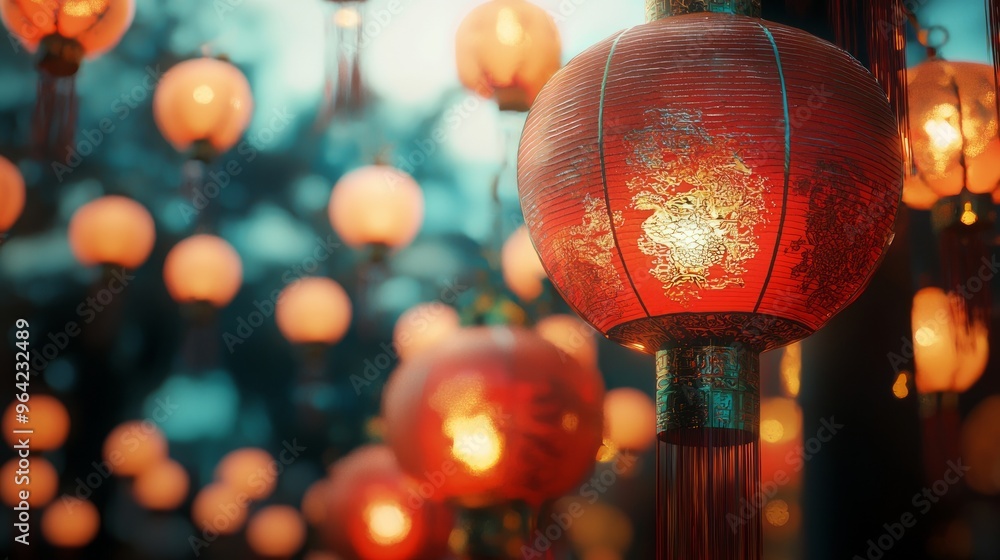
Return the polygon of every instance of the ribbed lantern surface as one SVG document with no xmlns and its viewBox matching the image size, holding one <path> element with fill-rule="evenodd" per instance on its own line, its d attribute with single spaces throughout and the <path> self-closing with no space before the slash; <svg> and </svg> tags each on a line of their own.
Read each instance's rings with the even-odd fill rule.
<svg viewBox="0 0 1000 560">
<path fill-rule="evenodd" d="M 650 352 L 675 341 L 741 340 L 760 350 L 808 336 L 861 292 L 892 237 L 892 223 L 900 196 L 902 176 L 899 140 L 887 99 L 869 73 L 845 52 L 800 30 L 732 14 L 700 13 L 665 18 L 618 33 L 579 55 L 544 87 L 527 119 L 519 154 L 519 189 L 527 225 L 551 280 L 576 311 L 613 340 Z"/>
</svg>

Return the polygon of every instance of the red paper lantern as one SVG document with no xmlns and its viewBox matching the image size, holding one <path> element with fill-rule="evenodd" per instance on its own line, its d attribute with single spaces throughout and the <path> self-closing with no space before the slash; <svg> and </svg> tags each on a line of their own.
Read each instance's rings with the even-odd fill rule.
<svg viewBox="0 0 1000 560">
<path fill-rule="evenodd" d="M 902 183 L 901 147 L 894 117 L 883 91 L 867 71 L 844 51 L 801 30 L 733 13 L 694 13 L 656 19 L 661 15 L 692 8 L 735 12 L 760 3 L 731 1 L 707 3 L 649 1 L 652 22 L 623 31 L 585 51 L 554 76 L 538 96 L 525 124 L 518 160 L 519 190 L 526 223 L 552 283 L 581 316 L 614 341 L 657 355 L 658 429 L 667 456 L 663 471 L 661 558 L 717 558 L 723 549 L 737 550 L 741 559 L 760 557 L 760 515 L 735 531 L 725 522 L 726 502 L 752 501 L 760 483 L 754 475 L 759 459 L 759 352 L 807 337 L 860 294 L 890 242 Z M 699 476 L 718 482 L 701 486 Z"/>
<path fill-rule="evenodd" d="M 0 237 L 10 229 L 20 216 L 24 207 L 26 195 L 24 181 L 18 167 L 4 157 L 0 156 Z"/>
<path fill-rule="evenodd" d="M 461 331 L 450 340 L 404 363 L 391 377 L 384 396 L 383 409 L 387 429 L 386 438 L 406 471 L 420 478 L 436 472 L 444 473 L 429 499 L 453 499 L 471 508 L 512 500 L 522 500 L 534 506 L 570 491 L 591 468 L 602 440 L 604 387 L 599 372 L 566 357 L 555 347 L 528 329 L 476 328 Z"/>
<path fill-rule="evenodd" d="M 415 558 L 439 558 L 445 555 L 452 524 L 451 514 L 445 507 L 421 497 L 418 483 L 402 472 L 389 447 L 372 445 L 359 448 L 333 465 L 330 475 L 330 485 L 327 491 L 328 503 L 325 534 L 332 548 L 346 560 L 407 560 Z"/>
</svg>

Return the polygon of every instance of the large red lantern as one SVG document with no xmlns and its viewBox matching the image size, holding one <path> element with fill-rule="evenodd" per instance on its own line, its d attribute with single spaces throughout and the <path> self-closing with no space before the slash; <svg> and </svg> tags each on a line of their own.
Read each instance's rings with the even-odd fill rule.
<svg viewBox="0 0 1000 560">
<path fill-rule="evenodd" d="M 758 558 L 762 552 L 759 514 L 733 528 L 725 519 L 733 504 L 754 503 L 759 487 L 759 353 L 808 336 L 860 294 L 891 240 L 902 181 L 901 147 L 894 117 L 884 93 L 868 72 L 845 52 L 802 31 L 747 16 L 759 12 L 759 2 L 733 1 L 701 3 L 649 0 L 650 23 L 621 32 L 584 52 L 554 76 L 537 98 L 526 122 L 519 153 L 519 190 L 527 227 L 552 282 L 574 309 L 611 340 L 656 355 L 661 475 L 659 558 Z M 689 5 L 724 13 L 683 13 Z"/>
<path fill-rule="evenodd" d="M 330 475 L 330 483 L 327 493 L 326 537 L 334 550 L 346 560 L 407 560 L 415 558 L 442 558 L 447 550 L 447 541 L 452 525 L 452 516 L 446 507 L 420 497 L 419 483 L 405 475 L 388 447 L 372 445 L 360 448 L 333 465 Z"/>
<path fill-rule="evenodd" d="M 405 470 L 417 477 L 440 471 L 445 474 L 430 498 L 456 501 L 470 508 L 517 500 L 537 506 L 572 489 L 591 468 L 602 439 L 604 386 L 598 371 L 564 357 L 560 350 L 533 332 L 523 329 L 495 328 L 471 328 L 456 333 L 452 339 L 436 346 L 434 352 L 420 354 L 394 371 L 384 394 L 383 413 L 386 420 L 387 439 Z"/>
</svg>

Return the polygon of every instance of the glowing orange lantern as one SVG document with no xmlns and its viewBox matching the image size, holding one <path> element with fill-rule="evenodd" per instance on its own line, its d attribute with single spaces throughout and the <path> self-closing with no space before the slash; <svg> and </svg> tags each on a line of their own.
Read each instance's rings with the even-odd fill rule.
<svg viewBox="0 0 1000 560">
<path fill-rule="evenodd" d="M 191 509 L 191 518 L 196 527 L 203 531 L 213 531 L 223 535 L 232 534 L 240 530 L 246 521 L 248 513 L 249 498 L 245 494 L 224 483 L 213 483 L 201 489 L 195 497 Z"/>
<path fill-rule="evenodd" d="M 306 521 L 311 525 L 315 527 L 320 527 L 324 525 L 327 517 L 327 502 L 329 498 L 329 491 L 331 484 L 329 480 L 325 478 L 317 481 L 308 488 L 303 497 L 301 508 Z"/>
<path fill-rule="evenodd" d="M 249 83 L 238 68 L 226 61 L 207 57 L 180 62 L 164 74 L 155 91 L 153 105 L 155 121 L 162 135 L 178 151 L 194 150 L 193 158 L 207 161 L 233 147 L 246 129 L 252 117 L 254 103 Z"/>
<path fill-rule="evenodd" d="M 385 391 L 382 410 L 386 421 L 386 439 L 396 453 L 403 468 L 416 477 L 448 467 L 434 494 L 434 500 L 454 499 L 471 508 L 518 499 L 536 506 L 569 491 L 593 466 L 603 429 L 603 382 L 598 372 L 573 360 L 565 360 L 558 349 L 528 329 L 474 328 L 462 330 L 434 350 L 403 363 L 392 375 Z"/>
<path fill-rule="evenodd" d="M 23 178 L 17 166 L 0 155 L 0 236 L 8 231 L 21 215 L 25 202 L 25 187 Z"/>
<path fill-rule="evenodd" d="M 234 298 L 242 283 L 242 263 L 238 254 L 230 244 L 216 236 L 201 234 L 183 240 L 170 250 L 164 262 L 164 278 L 168 291 L 173 299 L 179 303 L 204 302 L 218 308 L 224 307 Z"/>
<path fill-rule="evenodd" d="M 136 268 L 146 260 L 152 250 L 155 239 L 155 227 L 152 216 L 142 205 L 129 198 L 118 196 L 105 196 L 81 206 L 74 214 L 69 223 L 69 239 L 71 248 L 78 261 L 85 265 L 115 265 L 131 269 Z"/>
<path fill-rule="evenodd" d="M 590 368 L 597 369 L 597 344 L 594 336 L 595 332 L 590 326 L 575 316 L 560 314 L 555 314 L 543 318 L 536 324 L 535 329 L 541 337 L 550 342 L 569 356 Z"/>
<path fill-rule="evenodd" d="M 54 546 L 61 548 L 81 548 L 90 543 L 96 536 L 100 527 L 100 516 L 98 510 L 91 502 L 68 496 L 63 497 L 49 505 L 42 513 L 41 525 L 42 533 L 46 540 Z"/>
<path fill-rule="evenodd" d="M 346 244 L 353 247 L 369 245 L 391 248 L 398 248 L 408 245 L 416 236 L 422 224 L 424 215 L 424 197 L 419 185 L 406 173 L 393 167 L 382 165 L 372 165 L 349 172 L 336 183 L 331 194 L 328 211 L 332 227 Z"/>
<path fill-rule="evenodd" d="M 269 506 L 262 509 L 251 518 L 247 527 L 247 540 L 252 550 L 260 556 L 267 558 L 289 558 L 301 549 L 304 543 L 306 535 L 306 527 L 301 515 L 294 508 L 287 506 Z"/>
<path fill-rule="evenodd" d="M 190 483 L 188 473 L 181 464 L 171 460 L 165 460 L 146 469 L 135 478 L 132 488 L 132 494 L 138 504 L 150 510 L 167 511 L 175 509 L 181 505 L 187 497 Z"/>
<path fill-rule="evenodd" d="M 538 298 L 544 290 L 545 271 L 532 244 L 526 228 L 522 226 L 517 229 L 507 240 L 504 244 L 501 253 L 501 265 L 504 281 L 508 288 L 523 301 L 530 302 Z"/>
<path fill-rule="evenodd" d="M 421 496 L 420 485 L 401 471 L 391 450 L 384 446 L 372 446 L 359 448 L 336 463 L 331 471 L 327 520 L 325 533 L 333 550 L 348 560 L 408 560 L 414 558 L 442 558 L 447 551 L 447 540 L 452 527 L 452 518 L 447 508 Z"/>
<path fill-rule="evenodd" d="M 252 500 L 260 500 L 269 496 L 273 491 L 276 485 L 277 478 L 275 469 L 276 461 L 268 452 L 258 448 L 243 448 L 228 453 L 218 464 L 215 471 L 215 478 L 238 492 L 244 493 Z"/>
<path fill-rule="evenodd" d="M 760 431 L 762 444 L 761 451 L 761 479 L 766 482 L 775 484 L 779 486 L 790 485 L 797 487 L 801 480 L 801 451 L 795 451 L 802 446 L 802 411 L 794 399 L 779 397 L 763 399 L 761 406 L 761 422 Z"/>
<path fill-rule="evenodd" d="M 48 395 L 33 395 L 26 404 L 28 409 L 24 414 L 29 419 L 25 424 L 17 421 L 20 414 L 18 407 L 19 401 L 12 402 L 5 410 L 2 423 L 5 440 L 12 446 L 18 444 L 18 437 L 24 438 L 25 434 L 15 434 L 14 430 L 33 430 L 30 435 L 31 443 L 31 449 L 35 451 L 47 451 L 56 449 L 63 445 L 69 432 L 70 424 L 70 417 L 64 405 L 57 399 Z"/>
<path fill-rule="evenodd" d="M 339 284 L 328 278 L 311 277 L 298 280 L 290 284 L 281 292 L 277 301 L 275 316 L 280 331 L 288 341 L 297 344 L 319 343 L 324 344 L 334 344 L 343 338 L 351 322 L 352 313 L 351 302 L 347 294 Z"/>
<path fill-rule="evenodd" d="M 105 440 L 103 448 L 103 458 L 111 467 L 114 474 L 120 476 L 134 476 L 142 474 L 148 469 L 164 461 L 167 456 L 168 444 L 162 432 L 150 420 L 131 421 L 121 424 L 112 430 Z"/>
<path fill-rule="evenodd" d="M 606 437 L 614 448 L 623 451 L 639 452 L 648 449 L 656 441 L 656 412 L 652 399 L 642 391 L 630 388 L 620 388 L 609 391 L 605 397 L 604 406 Z"/>
<path fill-rule="evenodd" d="M 50 462 L 43 458 L 32 457 L 28 469 L 24 469 L 19 463 L 19 458 L 13 458 L 7 461 L 0 469 L 0 494 L 4 503 L 10 506 L 16 506 L 22 501 L 21 492 L 28 492 L 27 501 L 31 508 L 40 508 L 51 502 L 57 493 L 59 481 L 59 475 Z"/>
<path fill-rule="evenodd" d="M 461 320 L 459 314 L 454 308 L 439 302 L 431 302 L 417 305 L 404 312 L 398 319 L 394 327 L 393 336 L 394 347 L 401 360 L 411 359 L 446 340 L 461 328 Z"/>
<path fill-rule="evenodd" d="M 951 296 L 938 288 L 931 287 L 919 290 L 914 296 L 911 320 L 913 332 L 913 345 L 916 385 L 918 392 L 922 394 L 941 392 L 964 392 L 982 376 L 986 368 L 989 351 L 988 331 L 985 325 L 978 321 L 968 324 L 960 314 L 963 308 L 955 296 Z"/>
<path fill-rule="evenodd" d="M 552 17 L 544 10 L 524 0 L 492 0 L 475 8 L 462 22 L 457 32 L 456 45 L 458 75 L 464 86 L 480 95 L 488 97 L 495 96 L 501 110 L 527 111 L 542 87 L 561 66 L 561 47 L 559 33 Z"/>
</svg>

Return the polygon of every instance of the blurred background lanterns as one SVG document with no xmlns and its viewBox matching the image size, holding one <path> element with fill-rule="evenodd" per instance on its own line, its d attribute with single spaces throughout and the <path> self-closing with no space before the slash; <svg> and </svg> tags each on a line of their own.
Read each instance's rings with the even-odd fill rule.
<svg viewBox="0 0 1000 560">
<path fill-rule="evenodd" d="M 74 255 L 80 263 L 86 266 L 97 265 L 119 266 L 128 269 L 135 269 L 145 262 L 153 248 L 155 237 L 155 227 L 152 216 L 142 205 L 131 199 L 120 196 L 104 196 L 81 206 L 73 215 L 69 224 L 69 242 Z"/>
<path fill-rule="evenodd" d="M 551 343 L 568 356 L 576 360 L 584 366 L 595 370 L 598 368 L 597 343 L 594 329 L 575 316 L 564 314 L 553 314 L 540 319 L 535 326 L 535 331 L 544 339 Z"/>
<path fill-rule="evenodd" d="M 463 86 L 483 97 L 495 98 L 501 111 L 527 111 L 542 87 L 561 66 L 561 46 L 559 32 L 552 17 L 546 11 L 525 0 L 491 0 L 477 7 L 466 16 L 459 27 L 456 37 L 456 49 L 458 74 Z"/>
<path fill-rule="evenodd" d="M 987 328 L 980 318 L 969 324 L 962 315 L 964 309 L 957 295 L 949 294 L 939 288 L 930 287 L 919 290 L 914 296 L 912 310 L 913 348 L 917 391 L 922 394 L 966 392 L 985 372 L 989 354 L 989 345 Z"/>
<path fill-rule="evenodd" d="M 337 182 L 332 191 L 328 211 L 331 225 L 338 235 L 349 247 L 371 247 L 377 253 L 406 246 L 416 237 L 424 219 L 424 199 L 420 187 L 410 175 L 398 169 L 384 165 L 372 165 L 353 170 L 346 174 Z"/>
<path fill-rule="evenodd" d="M 18 413 L 16 406 L 19 401 L 13 401 L 4 411 L 2 426 L 5 439 L 11 447 L 18 443 L 18 434 L 14 434 L 14 430 L 31 430 L 31 450 L 36 451 L 49 451 L 57 449 L 63 445 L 70 431 L 70 416 L 62 402 L 50 395 L 39 394 L 30 396 L 28 422 L 22 424 L 16 420 Z"/>
<path fill-rule="evenodd" d="M 505 284 L 521 301 L 529 303 L 537 299 L 543 294 L 546 274 L 526 228 L 522 225 L 512 233 L 504 243 L 501 253 L 501 268 Z"/>
<path fill-rule="evenodd" d="M 163 459 L 156 464 L 147 468 L 135 477 L 132 487 L 132 494 L 136 502 L 144 508 L 155 511 L 168 511 L 176 509 L 184 503 L 188 495 L 190 484 L 189 476 L 184 467 L 175 461 L 168 459 Z"/>
<path fill-rule="evenodd" d="M 433 499 L 433 483 L 408 478 L 401 470 L 393 453 L 387 446 L 369 445 L 358 448 L 334 464 L 330 472 L 330 485 L 328 491 L 328 509 L 324 534 L 332 549 L 346 560 L 408 560 L 412 558 L 438 558 L 445 555 L 453 520 L 448 509 Z M 431 484 L 431 490 L 426 489 L 426 484 Z"/>
<path fill-rule="evenodd" d="M 245 494 L 223 482 L 215 482 L 204 487 L 196 494 L 191 507 L 191 519 L 198 531 L 212 531 L 222 535 L 228 535 L 238 532 L 245 524 L 248 514 L 249 499 Z"/>
<path fill-rule="evenodd" d="M 173 247 L 167 255 L 163 268 L 164 280 L 171 297 L 179 303 L 203 303 L 218 308 L 226 306 L 238 292 L 242 283 L 242 262 L 236 250 L 226 241 L 218 237 L 205 234 L 199 234 L 183 240 Z"/>
<path fill-rule="evenodd" d="M 960 439 L 961 443 L 961 456 L 969 468 L 966 478 L 966 482 L 970 488 L 981 494 L 990 496 L 1000 494 L 1000 396 L 993 395 L 983 400 L 969 413 L 962 427 Z"/>
<path fill-rule="evenodd" d="M 345 290 L 336 282 L 328 278 L 314 277 L 307 277 L 295 281 L 282 290 L 278 298 L 275 310 L 275 318 L 279 329 L 284 337 L 293 344 L 305 345 L 309 344 L 332 345 L 340 341 L 348 330 L 352 318 L 351 302 Z"/>
<path fill-rule="evenodd" d="M 9 229 L 13 226 L 23 211 L 26 196 L 24 180 L 18 167 L 4 157 L 0 156 L 0 244 Z"/>
<path fill-rule="evenodd" d="M 226 60 L 206 57 L 182 61 L 166 72 L 158 83 L 153 100 L 153 107 L 156 124 L 164 138 L 179 152 L 188 153 L 193 159 L 207 162 L 232 148 L 240 138 L 250 122 L 253 112 L 254 104 L 250 86 L 242 72 Z"/>
<path fill-rule="evenodd" d="M 361 53 L 365 42 L 363 32 L 365 0 L 326 0 L 325 23 L 326 40 L 324 98 L 324 106 L 321 119 L 318 124 L 325 125 L 337 114 L 354 114 L 364 106 L 364 89 L 362 79 Z"/>
<path fill-rule="evenodd" d="M 802 426 L 803 422 L 802 411 L 794 399 L 783 397 L 772 397 L 762 400 L 760 414 L 761 422 L 760 429 L 761 443 L 761 478 L 765 483 L 779 481 L 781 487 L 801 487 L 801 462 L 796 462 L 796 450 L 802 446 Z"/>
<path fill-rule="evenodd" d="M 393 344 L 400 361 L 411 359 L 444 342 L 461 329 L 461 320 L 458 312 L 452 307 L 441 302 L 430 302 L 416 305 L 404 312 L 396 321 L 393 331 Z"/>
<path fill-rule="evenodd" d="M 41 523 L 41 532 L 46 541 L 58 548 L 75 549 L 84 547 L 92 541 L 96 536 L 100 527 L 100 515 L 96 507 L 89 501 L 64 495 L 52 503 L 42 512 Z"/>
<path fill-rule="evenodd" d="M 258 448 L 243 448 L 228 453 L 219 463 L 215 472 L 215 479 L 240 494 L 244 494 L 251 500 L 263 500 L 272 494 L 277 482 L 277 476 L 274 472 L 275 459 L 266 451 Z"/>
<path fill-rule="evenodd" d="M 526 121 L 518 159 L 518 185 L 527 227 L 553 283 L 572 308 L 613 341 L 657 355 L 659 428 L 661 448 L 657 557 L 713 557 L 728 549 L 739 558 L 759 558 L 762 550 L 759 516 L 734 531 L 725 520 L 725 503 L 753 500 L 759 491 L 759 352 L 807 337 L 861 292 L 892 239 L 892 225 L 902 185 L 901 147 L 895 117 L 879 84 L 845 52 L 800 30 L 728 13 L 673 13 L 704 10 L 759 15 L 759 2 L 711 4 L 648 3 L 649 23 L 626 30 L 586 50 L 552 78 L 536 99 Z M 705 362 L 727 378 L 725 390 L 709 384 L 697 365 Z M 829 95 L 817 104 L 815 69 L 820 66 Z M 838 122 L 838 150 L 828 150 L 829 122 Z M 793 127 L 789 116 L 802 109 L 812 116 Z M 705 486 L 695 482 L 707 478 L 730 482 Z M 716 414 L 724 400 L 735 405 Z"/>
<path fill-rule="evenodd" d="M 620 388 L 608 391 L 604 401 L 605 431 L 605 446 L 610 452 L 640 453 L 652 447 L 656 440 L 656 410 L 652 399 L 644 392 L 631 388 Z"/>
<path fill-rule="evenodd" d="M 572 360 L 564 360 L 557 348 L 529 330 L 485 327 L 463 330 L 433 351 L 402 364 L 392 375 L 385 390 L 382 409 L 386 422 L 386 438 L 405 470 L 417 477 L 449 465 L 453 473 L 443 477 L 433 499 L 454 500 L 469 508 L 519 500 L 536 507 L 572 489 L 592 468 L 603 430 L 603 382 L 597 371 Z"/>
<path fill-rule="evenodd" d="M 306 533 L 306 527 L 302 517 L 296 509 L 288 506 L 274 505 L 265 507 L 253 515 L 247 526 L 247 540 L 251 549 L 258 555 L 264 558 L 275 559 L 284 559 L 293 557 L 302 547 L 305 541 Z"/>
<path fill-rule="evenodd" d="M 124 422 L 110 432 L 105 440 L 103 448 L 103 457 L 113 474 L 119 476 L 132 477 L 142 474 L 166 459 L 168 451 L 168 444 L 161 430 L 148 420 Z"/>
<path fill-rule="evenodd" d="M 590 504 L 577 498 L 565 498 L 556 504 L 556 511 L 570 511 L 572 507 L 580 508 L 582 512 L 575 519 L 568 529 L 569 538 L 575 550 L 582 560 L 619 560 L 624 559 L 634 537 L 634 528 L 629 516 L 619 508 L 607 503 L 599 502 Z"/>
<path fill-rule="evenodd" d="M 31 508 L 40 509 L 52 501 L 58 491 L 59 481 L 59 476 L 56 470 L 48 460 L 40 457 L 31 457 L 29 469 L 24 470 L 19 465 L 19 458 L 15 457 L 7 461 L 0 469 L 0 493 L 3 503 L 12 507 L 17 506 L 21 501 L 20 492 L 25 491 L 30 492 L 27 501 Z"/>
<path fill-rule="evenodd" d="M 93 58 L 110 50 L 119 42 L 132 23 L 135 9 L 134 0 L 91 0 L 86 2 L 59 0 L 26 3 L 19 0 L 1 0 L 0 15 L 13 43 L 15 39 L 36 55 L 39 78 L 33 129 L 35 146 L 61 162 L 72 153 L 77 107 L 75 88 L 75 76 L 84 58 Z"/>
</svg>

